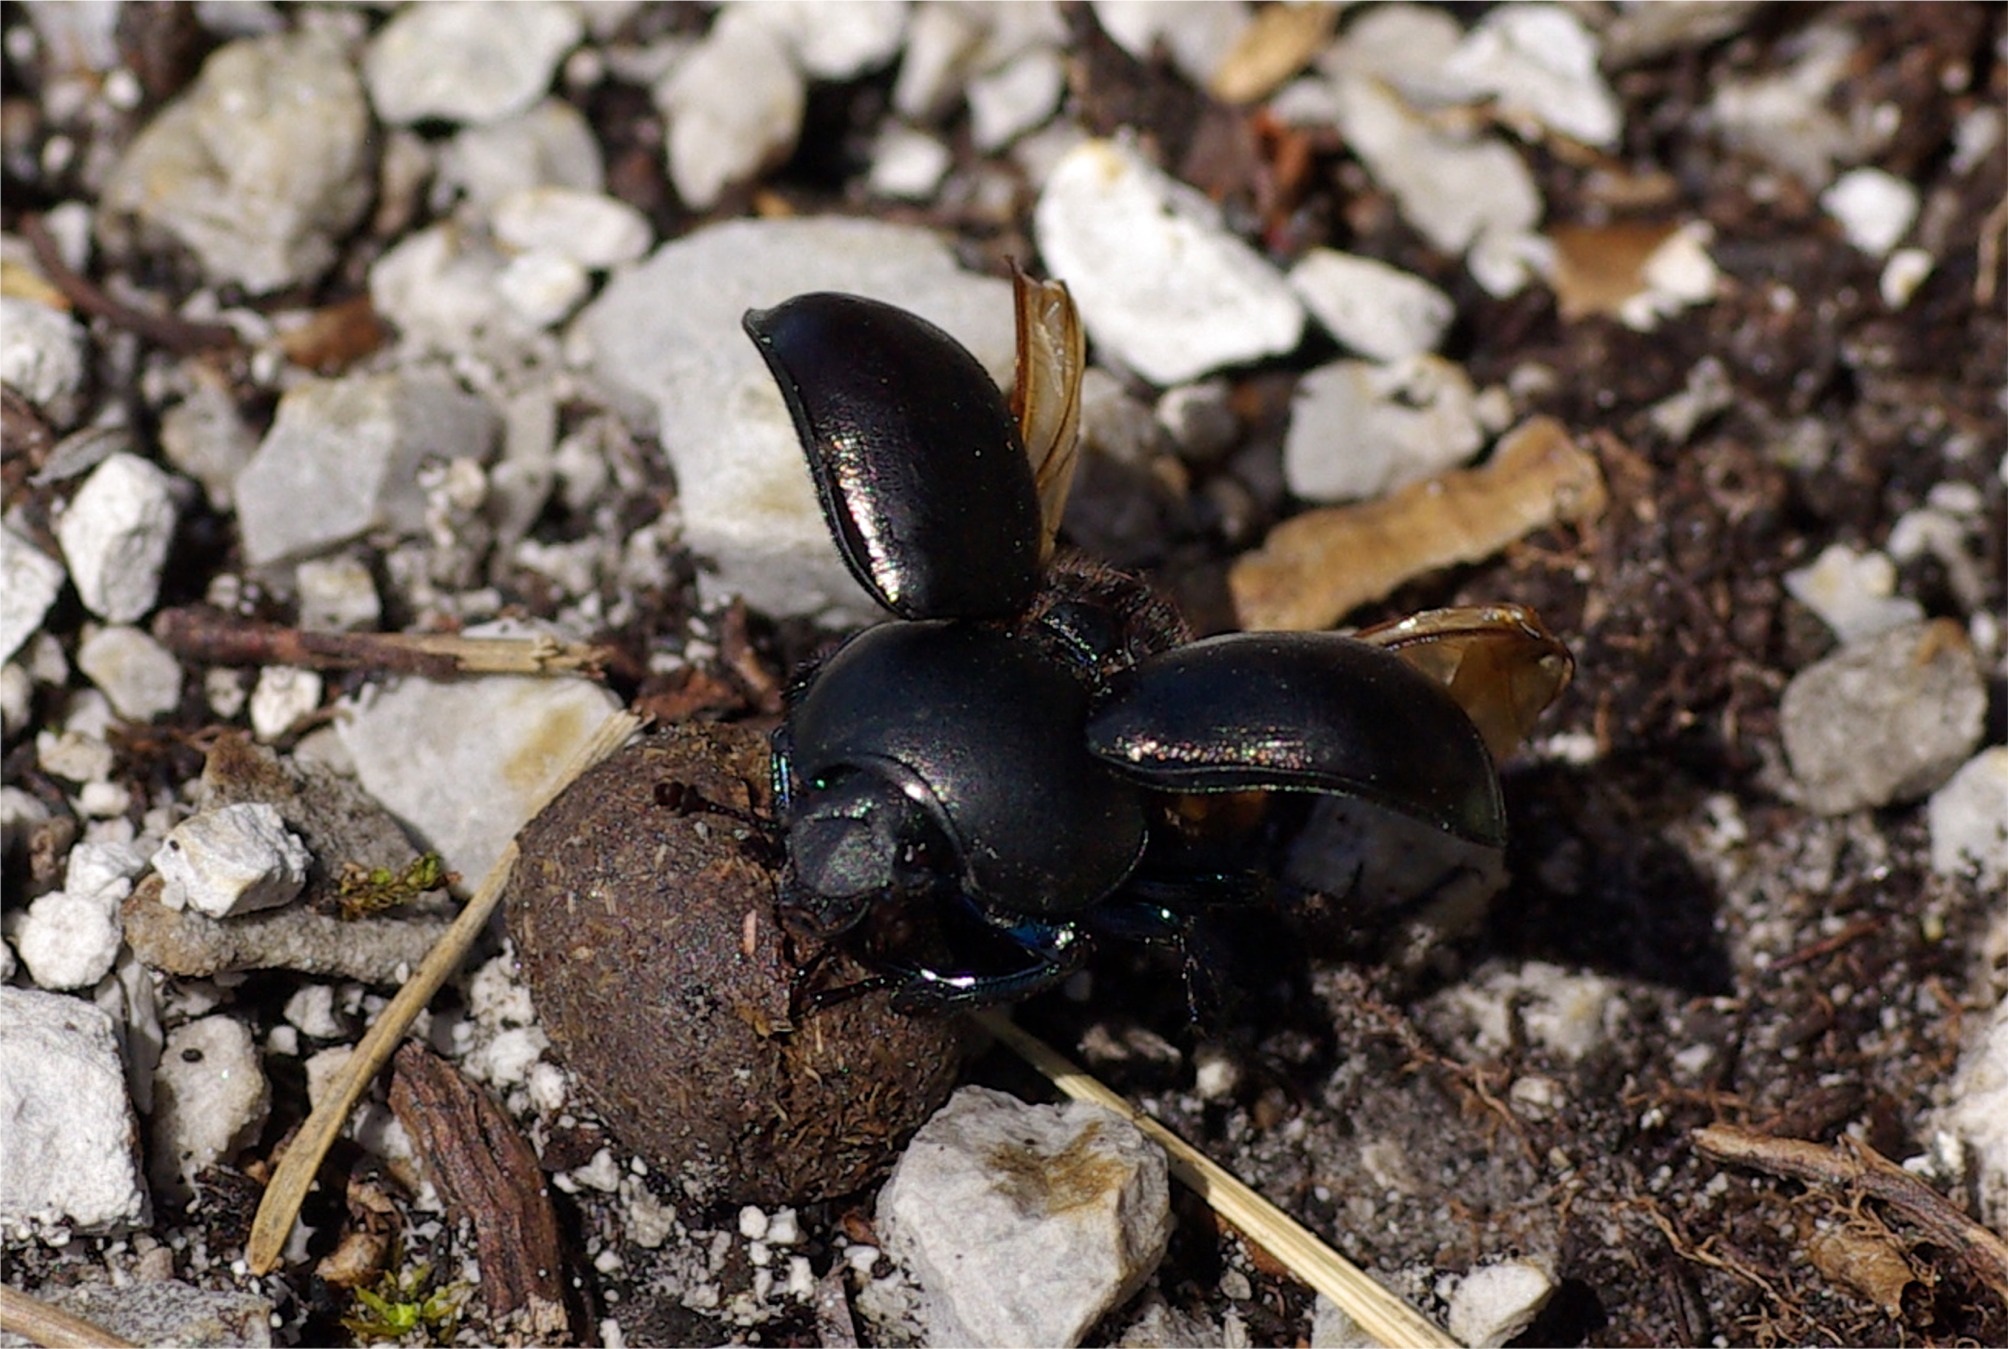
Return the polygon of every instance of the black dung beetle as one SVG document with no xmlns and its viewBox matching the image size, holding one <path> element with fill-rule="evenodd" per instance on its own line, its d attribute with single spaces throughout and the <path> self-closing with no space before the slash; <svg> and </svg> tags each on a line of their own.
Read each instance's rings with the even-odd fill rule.
<svg viewBox="0 0 2008 1349">
<path fill-rule="evenodd" d="M 956 339 L 914 314 L 875 300 L 835 293 L 804 294 L 743 319 L 790 409 L 831 532 L 852 574 L 897 620 L 866 629 L 793 678 L 772 744 L 775 810 L 786 853 L 778 908 L 787 931 L 825 947 L 838 940 L 877 974 L 871 982 L 812 993 L 811 1008 L 871 987 L 890 987 L 901 1011 L 937 1011 L 1016 999 L 1052 985 L 1080 966 L 1097 934 L 1168 943 L 1185 952 L 1189 989 L 1207 975 L 1190 950 L 1203 915 L 1263 898 L 1282 883 L 1343 896 L 1355 880 L 1278 849 L 1315 802 L 1371 803 L 1486 851 L 1503 848 L 1506 822 L 1495 765 L 1568 678 L 1568 654 L 1524 609 L 1446 609 L 1353 637 L 1327 633 L 1236 633 L 1193 642 L 1181 618 L 1139 581 L 1054 550 L 1075 457 L 1084 338 L 1064 286 L 1017 279 L 1018 371 L 1012 403 Z"/>
</svg>

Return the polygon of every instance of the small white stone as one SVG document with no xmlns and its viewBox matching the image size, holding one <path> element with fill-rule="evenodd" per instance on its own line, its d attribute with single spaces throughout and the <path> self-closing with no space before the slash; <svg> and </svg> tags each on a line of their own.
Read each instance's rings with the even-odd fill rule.
<svg viewBox="0 0 2008 1349">
<path fill-rule="evenodd" d="M 1873 257 L 1885 256 L 1909 230 L 1920 208 L 1917 190 L 1912 184 L 1881 169 L 1857 168 L 1840 176 L 1821 196 L 1822 206 L 1841 226 L 1850 244 Z"/>
<path fill-rule="evenodd" d="M 432 117 L 455 122 L 491 122 L 526 109 L 548 89 L 559 62 L 584 34 L 576 8 L 547 0 L 519 0 L 515 3 L 466 3 L 413 6 L 399 11 L 373 39 L 363 63 L 363 76 L 378 114 L 388 123 L 408 124 Z"/>
<path fill-rule="evenodd" d="M 0 732 L 10 739 L 26 725 L 32 710 L 33 681 L 21 665 L 10 662 L 0 667 Z"/>
<path fill-rule="evenodd" d="M 551 328 L 564 321 L 586 297 L 591 288 L 591 279 L 584 267 L 569 258 L 542 252 L 527 252 L 511 258 L 496 278 L 496 290 L 523 320 L 534 327 Z"/>
<path fill-rule="evenodd" d="M 1946 875 L 1975 874 L 1983 887 L 1999 887 L 2008 880 L 2008 747 L 1994 746 L 1980 752 L 1957 771 L 1929 800 L 1928 809 L 1933 870 Z"/>
<path fill-rule="evenodd" d="M 1787 572 L 1784 578 L 1786 592 L 1821 618 L 1843 643 L 1920 621 L 1925 613 L 1917 601 L 1893 595 L 1897 571 L 1888 556 L 1877 550 L 1859 553 L 1844 543 L 1827 546 L 1813 564 Z"/>
<path fill-rule="evenodd" d="M 169 1033 L 153 1081 L 150 1178 L 163 1193 L 182 1200 L 192 1196 L 194 1176 L 207 1167 L 234 1159 L 237 1153 L 254 1141 L 269 1112 L 270 1091 L 251 1032 L 241 1020 L 216 1014 L 190 1022 Z"/>
<path fill-rule="evenodd" d="M 91 474 L 57 522 L 55 531 L 80 598 L 92 612 L 113 623 L 131 623 L 144 616 L 155 604 L 162 569 L 178 518 L 171 477 L 151 463 L 124 451 L 106 458 Z"/>
<path fill-rule="evenodd" d="M 472 881 L 486 874 L 511 838 L 539 806 L 572 755 L 620 704 L 610 692 L 585 680 L 487 675 L 446 683 L 411 678 L 344 704 L 337 728 L 342 742 L 354 756 L 361 782 L 380 802 L 413 825 L 442 856 L 447 867 Z"/>
<path fill-rule="evenodd" d="M 774 32 L 749 9 L 734 7 L 721 12 L 704 40 L 655 89 L 655 101 L 667 122 L 668 170 L 680 198 L 695 211 L 709 210 L 728 187 L 746 181 L 793 150 L 807 102 L 803 76 Z"/>
<path fill-rule="evenodd" d="M 1284 474 L 1292 492 L 1308 501 L 1368 500 L 1469 460 L 1485 442 L 1474 391 L 1461 366 L 1428 354 L 1386 366 L 1364 361 L 1337 361 L 1311 371 L 1299 382 L 1284 450 Z"/>
<path fill-rule="evenodd" d="M 893 93 L 893 108 L 903 117 L 924 123 L 936 121 L 947 113 L 961 91 L 986 37 L 988 15 L 978 5 L 922 4 L 913 14 Z"/>
<path fill-rule="evenodd" d="M 1454 1338 L 1473 1349 L 1491 1349 L 1505 1344 L 1523 1332 L 1548 1302 L 1556 1287 L 1552 1274 L 1531 1260 L 1515 1259 L 1473 1270 L 1462 1280 L 1449 1299 L 1448 1328 Z"/>
<path fill-rule="evenodd" d="M 343 1022 L 336 1014 L 334 1006 L 334 988 L 327 984 L 307 984 L 298 989 L 288 998 L 282 1013 L 285 1020 L 304 1034 L 315 1039 L 330 1040 L 341 1038 L 347 1030 Z"/>
<path fill-rule="evenodd" d="M 1212 202 L 1150 165 L 1135 149 L 1114 140 L 1086 141 L 1063 157 L 1048 179 L 1033 216 L 1038 243 L 1050 271 L 1067 279 L 1088 332 L 1103 352 L 1160 386 L 1181 383 L 1222 367 L 1287 352 L 1300 341 L 1305 311 L 1281 274 L 1249 246 L 1226 230 Z"/>
<path fill-rule="evenodd" d="M 933 196 L 952 163 L 952 156 L 947 146 L 934 136 L 896 122 L 888 122 L 881 130 L 874 144 L 869 182 L 872 191 L 881 196 L 910 200 L 925 200 Z"/>
<path fill-rule="evenodd" d="M 381 603 L 370 569 L 359 557 L 344 555 L 301 562 L 294 574 L 300 602 L 300 627 L 320 631 L 373 629 L 381 619 Z"/>
<path fill-rule="evenodd" d="M 45 614 L 60 593 L 66 575 L 63 566 L 9 528 L 0 527 L 0 660 L 10 660 L 40 625 Z"/>
<path fill-rule="evenodd" d="M 289 903 L 302 889 L 312 857 L 303 844 L 288 831 L 276 808 L 262 802 L 233 804 L 195 815 L 172 830 L 152 861 L 164 882 L 160 901 L 171 909 L 190 907 L 216 919 Z"/>
<path fill-rule="evenodd" d="M 1720 273 L 1706 247 L 1713 239 L 1713 230 L 1706 222 L 1692 221 L 1680 227 L 1656 248 L 1640 270 L 1644 286 L 1620 305 L 1620 321 L 1636 331 L 1648 331 L 1657 326 L 1661 320 L 1685 308 L 1713 301 L 1720 288 Z"/>
<path fill-rule="evenodd" d="M 0 1118 L 7 1121 L 6 1165 L 0 1167 L 0 1232 L 11 1239 L 48 1234 L 61 1229 L 84 1233 L 109 1233 L 148 1223 L 150 1212 L 148 1192 L 141 1175 L 139 1138 L 114 1025 L 108 1014 L 78 997 L 0 986 Z"/>
<path fill-rule="evenodd" d="M 498 240 L 507 247 L 526 252 L 541 252 L 562 257 L 590 270 L 600 270 L 641 257 L 652 243 L 652 229 L 646 217 L 629 204 L 601 193 L 556 186 L 537 186 L 512 193 L 496 203 L 490 223 Z"/>
<path fill-rule="evenodd" d="M 1182 457 L 1197 461 L 1212 459 L 1228 449 L 1240 435 L 1241 425 L 1232 405 L 1232 390 L 1225 380 L 1214 379 L 1179 385 L 1165 391 L 1156 404 L 1155 417 L 1177 447 Z"/>
<path fill-rule="evenodd" d="M 74 398 L 83 378 L 86 337 L 84 329 L 64 312 L 34 300 L 9 295 L 0 297 L 0 381 L 63 424 L 74 414 Z"/>
<path fill-rule="evenodd" d="M 1308 251 L 1290 271 L 1288 280 L 1314 316 L 1336 338 L 1357 353 L 1378 361 L 1394 361 L 1432 351 L 1438 344 L 1455 313 L 1452 300 L 1430 283 L 1378 260 L 1320 247 Z"/>
<path fill-rule="evenodd" d="M 804 73 L 817 80 L 846 82 L 886 65 L 898 54 L 905 35 L 910 6 L 904 0 L 764 0 L 750 8 L 785 42 Z"/>
<path fill-rule="evenodd" d="M 999 68 L 973 79 L 966 88 L 972 140 L 978 150 L 987 153 L 997 151 L 1052 117 L 1065 87 L 1065 71 L 1060 51 L 1037 46 Z"/>
<path fill-rule="evenodd" d="M 14 944 L 33 981 L 42 988 L 54 990 L 86 989 L 97 984 L 113 968 L 122 939 L 115 901 L 109 905 L 100 897 L 57 891 L 40 896 L 29 906 L 14 934 Z"/>
<path fill-rule="evenodd" d="M 1542 201 L 1530 171 L 1518 153 L 1498 138 L 1462 136 L 1441 128 L 1406 105 L 1397 95 L 1373 80 L 1349 77 L 1336 82 L 1338 123 L 1350 150 L 1361 158 L 1376 181 L 1394 195 L 1403 215 L 1440 251 L 1458 255 L 1486 238 L 1509 241 L 1533 234 L 1542 214 Z"/>
<path fill-rule="evenodd" d="M 1444 75 L 1466 82 L 1474 93 L 1491 98 L 1495 115 L 1516 127 L 1550 131 L 1585 144 L 1608 149 L 1616 145 L 1622 122 L 1617 102 L 1598 69 L 1598 44 L 1579 17 L 1558 4 L 1514 4 L 1491 11 L 1482 18 L 1445 64 Z"/>
<path fill-rule="evenodd" d="M 1935 267 L 1936 261 L 1932 254 L 1922 248 L 1898 248 L 1891 253 L 1878 281 L 1879 293 L 1886 306 L 1895 311 L 1904 308 Z"/>
<path fill-rule="evenodd" d="M 407 235 L 374 263 L 369 274 L 371 302 L 378 314 L 398 328 L 404 348 L 455 354 L 514 348 L 534 331 L 499 292 L 498 280 L 508 260 L 482 232 L 468 230 L 449 220 Z"/>
<path fill-rule="evenodd" d="M 136 721 L 147 721 L 178 706 L 182 689 L 182 669 L 176 657 L 150 635 L 134 627 L 115 625 L 94 630 L 79 644 L 77 666 L 98 686 L 121 716 Z"/>
<path fill-rule="evenodd" d="M 742 1207 L 739 1211 L 737 1220 L 738 1230 L 741 1236 L 750 1241 L 762 1240 L 766 1236 L 768 1228 L 768 1217 L 765 1211 L 757 1206 L 748 1205 Z"/>
<path fill-rule="evenodd" d="M 108 779 L 116 757 L 101 736 L 73 729 L 59 731 L 41 730 L 36 735 L 37 761 L 43 771 L 71 782 L 82 784 Z"/>
<path fill-rule="evenodd" d="M 553 185 L 597 194 L 603 187 L 604 171 L 599 143 L 584 115 L 564 99 L 546 98 L 521 114 L 494 123 L 464 128 L 441 150 L 438 172 L 441 181 L 459 188 L 470 202 L 480 207 L 526 189 Z"/>
<path fill-rule="evenodd" d="M 1970 1155 L 1969 1168 L 1979 1203 L 1979 1219 L 1998 1232 L 2008 1221 L 2008 1001 L 1998 1002 L 1984 1027 L 1968 1045 L 1952 1085 L 1949 1102 L 1941 1114 L 1944 1128 L 1958 1138 Z"/>
<path fill-rule="evenodd" d="M 255 737 L 260 741 L 269 742 L 279 739 L 301 720 L 319 709 L 324 689 L 324 681 L 316 671 L 287 666 L 268 666 L 261 670 L 249 702 L 249 714 Z"/>
<path fill-rule="evenodd" d="M 1237 0 L 1218 0 L 1207 4 L 1165 3 L 1160 0 L 1093 0 L 1092 10 L 1103 31 L 1137 61 L 1147 63 L 1155 59 L 1160 47 L 1179 71 L 1194 85 L 1206 89 L 1225 56 L 1233 49 L 1252 19 L 1251 7 Z"/>
</svg>

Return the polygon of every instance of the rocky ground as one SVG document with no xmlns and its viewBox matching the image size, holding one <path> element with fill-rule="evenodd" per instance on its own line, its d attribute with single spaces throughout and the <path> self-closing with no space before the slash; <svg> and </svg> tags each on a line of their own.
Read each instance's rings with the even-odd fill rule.
<svg viewBox="0 0 2008 1349">
<path fill-rule="evenodd" d="M 715 896 L 766 894 L 756 830 L 708 815 L 677 788 L 743 756 L 746 805 L 789 670 L 874 612 L 830 548 L 786 413 L 738 318 L 807 289 L 862 290 L 932 317 L 1009 380 L 1012 264 L 1069 282 L 1090 336 L 1084 456 L 1063 539 L 1175 596 L 1196 628 L 1358 626 L 1441 605 L 1528 604 L 1574 651 L 1576 678 L 1506 768 L 1510 878 L 1485 911 L 1416 936 L 1359 911 L 1253 913 L 1225 961 L 1242 996 L 1195 1026 L 1174 966 L 1125 949 L 1015 1015 L 1469 1343 L 2008 1343 L 2008 749 L 2003 746 L 2008 10 L 1984 4 L 1320 5 L 184 5 L 6 5 L 0 118 L 5 902 L 0 1048 L 4 1285 L 136 1342 L 1358 1343 L 1358 1327 L 1175 1185 L 1156 1150 L 955 1027 L 889 1027 L 881 999 L 840 1008 L 811 1066 L 748 1096 L 807 1105 L 757 1162 L 697 1172 L 637 1139 L 650 1119 L 699 1120 L 784 1051 L 695 1039 L 723 985 L 677 961 L 759 962 L 759 924 L 719 906 L 702 938 L 632 923 L 576 961 L 524 946 L 537 869 L 591 830 L 543 828 L 511 902 L 358 1108 L 270 1274 L 246 1255 L 253 1210 L 314 1104 L 594 727 L 623 705 L 655 715 L 677 766 L 623 799 L 593 866 L 655 841 L 632 904 L 662 899 L 649 865 Z M 542 636 L 598 648 L 587 672 L 481 670 L 387 634 Z M 880 1189 L 907 1128 L 963 1086 Z"/>
</svg>

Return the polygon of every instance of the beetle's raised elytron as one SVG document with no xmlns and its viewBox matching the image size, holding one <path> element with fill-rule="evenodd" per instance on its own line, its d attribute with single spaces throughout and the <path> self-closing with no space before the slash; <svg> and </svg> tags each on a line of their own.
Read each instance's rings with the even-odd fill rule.
<svg viewBox="0 0 2008 1349">
<path fill-rule="evenodd" d="M 1290 886 L 1344 895 L 1355 876 L 1278 846 L 1316 810 L 1368 803 L 1486 851 L 1504 847 L 1505 819 L 1495 763 L 1567 681 L 1568 655 L 1525 609 L 1439 610 L 1351 637 L 1330 633 L 1235 633 L 1192 642 L 1182 620 L 1138 580 L 1054 552 L 1054 541 L 1075 461 L 1084 338 L 1064 286 L 1018 278 L 1017 386 L 1009 403 L 974 356 L 934 324 L 880 301 L 836 293 L 803 294 L 743 320 L 788 403 L 831 533 L 855 578 L 897 618 L 861 632 L 794 679 L 773 745 L 775 810 L 786 853 L 778 906 L 783 925 L 803 940 L 844 943 L 876 976 L 811 1000 L 887 986 L 901 1011 L 939 1010 L 1016 999 L 1056 983 L 1080 965 L 1097 934 L 1186 945 L 1201 917 Z"/>
</svg>

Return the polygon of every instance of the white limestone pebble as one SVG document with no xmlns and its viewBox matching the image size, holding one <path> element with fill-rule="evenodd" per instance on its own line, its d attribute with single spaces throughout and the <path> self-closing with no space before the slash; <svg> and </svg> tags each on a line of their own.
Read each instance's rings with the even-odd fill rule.
<svg viewBox="0 0 2008 1349">
<path fill-rule="evenodd" d="M 311 630 L 364 630 L 374 628 L 382 618 L 382 606 L 370 568 L 358 557 L 347 555 L 303 561 L 294 571 L 300 602 L 300 627 Z"/>
<path fill-rule="evenodd" d="M 1306 500 L 1329 502 L 1372 498 L 1466 462 L 1486 440 L 1476 394 L 1461 366 L 1430 354 L 1388 364 L 1343 359 L 1309 371 L 1299 383 L 1284 449 L 1284 473 L 1291 491 Z"/>
<path fill-rule="evenodd" d="M 132 623 L 147 614 L 156 602 L 161 573 L 179 516 L 172 477 L 150 462 L 120 450 L 96 467 L 56 521 L 55 532 L 80 599 L 89 610 L 112 623 Z"/>
<path fill-rule="evenodd" d="M 1525 131 L 1548 131 L 1585 144 L 1607 149 L 1615 147 L 1622 124 L 1617 101 L 1598 68 L 1598 43 L 1579 17 L 1562 5 L 1529 3 L 1505 6 L 1487 13 L 1473 28 L 1446 63 L 1443 74 L 1466 83 L 1473 96 L 1491 101 L 1494 116 Z"/>
<path fill-rule="evenodd" d="M 2008 882 L 2008 746 L 1989 746 L 1961 767 L 1930 799 L 1928 806 L 1932 868 L 1943 875 L 1974 875 L 1982 886 L 1999 887 Z"/>
<path fill-rule="evenodd" d="M 1321 247 L 1309 250 L 1290 270 L 1288 280 L 1315 318 L 1338 340 L 1360 355 L 1379 361 L 1390 362 L 1432 351 L 1441 340 L 1455 313 L 1452 300 L 1429 282 L 1375 259 Z"/>
<path fill-rule="evenodd" d="M 60 593 L 65 577 L 64 566 L 9 527 L 0 526 L 0 661 L 9 660 L 39 628 L 45 614 Z"/>
<path fill-rule="evenodd" d="M 0 295 L 0 381 L 64 425 L 73 417 L 75 395 L 83 379 L 86 336 L 84 328 L 63 311 L 34 300 L 11 295 Z"/>
<path fill-rule="evenodd" d="M 583 22 L 574 6 L 549 0 L 515 0 L 511 3 L 420 4 L 402 8 L 372 41 L 363 61 L 363 77 L 379 117 L 397 126 L 435 118 L 454 123 L 488 123 L 523 111 L 547 91 L 561 59 L 583 37 Z"/>
<path fill-rule="evenodd" d="M 76 665 L 104 693 L 117 713 L 128 720 L 145 721 L 175 708 L 180 700 L 184 675 L 179 662 L 169 650 L 144 631 L 130 626 L 115 625 L 92 630 L 79 645 Z"/>
<path fill-rule="evenodd" d="M 300 893 L 313 858 L 302 842 L 288 830 L 277 809 L 261 802 L 228 805 L 199 813 L 172 829 L 152 860 L 164 883 L 160 901 L 171 909 L 192 908 L 211 917 L 221 918 L 287 904 Z"/>
<path fill-rule="evenodd" d="M 590 270 L 601 270 L 642 257 L 652 241 L 652 231 L 646 216 L 626 203 L 604 194 L 557 186 L 537 186 L 512 193 L 496 202 L 490 223 L 497 239 L 508 248 L 559 256 Z"/>
<path fill-rule="evenodd" d="M 1049 46 L 1034 46 L 1008 62 L 971 80 L 966 89 L 972 143 L 983 153 L 995 152 L 1048 120 L 1056 110 L 1065 89 L 1066 77 L 1062 52 Z"/>
<path fill-rule="evenodd" d="M 254 1140 L 269 1111 L 271 1093 L 251 1031 L 243 1022 L 226 1015 L 210 1015 L 170 1031 L 153 1079 L 153 1106 L 150 1124 L 150 1180 L 163 1195 L 184 1200 L 192 1196 L 194 1176 L 206 1167 L 231 1160 Z"/>
<path fill-rule="evenodd" d="M 1086 141 L 1067 153 L 1050 173 L 1034 213 L 1035 234 L 1049 273 L 1066 279 L 1099 352 L 1162 386 L 1188 381 L 1214 370 L 1286 352 L 1298 345 L 1304 322 L 1304 309 L 1280 272 L 1225 227 L 1217 208 L 1202 195 L 1149 164 L 1138 151 L 1116 140 Z"/>
<path fill-rule="evenodd" d="M 1850 642 L 1830 656 L 1800 671 L 1787 685 L 1780 702 L 1780 728 L 1788 762 L 1811 810 L 1827 816 L 1914 798 L 1939 788 L 1973 753 L 1983 733 L 1987 694 L 1974 651 L 1959 624 L 1942 619 L 1897 628 Z"/>
<path fill-rule="evenodd" d="M 483 207 L 522 190 L 548 186 L 597 193 L 603 190 L 604 168 L 600 146 L 585 116 L 568 101 L 548 97 L 521 113 L 492 123 L 465 127 L 441 149 L 436 170 L 441 183 L 458 188 L 468 201 Z"/>
<path fill-rule="evenodd" d="M 751 7 L 734 6 L 721 12 L 700 44 L 653 89 L 654 99 L 667 124 L 667 167 L 679 197 L 693 210 L 704 211 L 714 206 L 727 188 L 744 182 L 793 151 L 806 107 L 806 82 L 784 43 Z"/>
<path fill-rule="evenodd" d="M 1543 205 L 1529 168 L 1513 148 L 1497 137 L 1465 135 L 1438 125 L 1405 104 L 1397 94 L 1372 79 L 1349 77 L 1336 82 L 1334 114 L 1350 151 L 1358 155 L 1376 181 L 1393 195 L 1403 215 L 1437 249 L 1454 255 L 1468 252 L 1473 277 L 1493 295 L 1509 295 L 1537 271 L 1547 248 L 1535 233 Z"/>
<path fill-rule="evenodd" d="M 880 131 L 873 145 L 869 183 L 872 191 L 878 195 L 907 200 L 924 200 L 933 196 L 952 164 L 952 153 L 941 140 L 923 131 L 894 122 L 888 122 Z"/>
<path fill-rule="evenodd" d="M 1155 59 L 1160 48 L 1187 80 L 1201 88 L 1207 88 L 1223 58 L 1233 49 L 1252 19 L 1251 7 L 1235 0 L 1206 4 L 1164 3 L 1160 0 L 1092 0 L 1093 13 L 1100 28 L 1135 60 L 1146 63 Z"/>
<path fill-rule="evenodd" d="M 1819 616 L 1843 643 L 1920 621 L 1925 615 L 1922 606 L 1915 600 L 1894 595 L 1896 569 L 1889 556 L 1879 551 L 1858 552 L 1842 542 L 1828 546 L 1812 564 L 1785 573 L 1784 582 L 1788 594 Z"/>
<path fill-rule="evenodd" d="M 284 666 L 268 666 L 261 670 L 249 700 L 249 716 L 255 737 L 262 742 L 271 742 L 283 736 L 305 717 L 319 710 L 325 682 L 317 672 L 303 668 Z"/>
<path fill-rule="evenodd" d="M 1968 1045 L 1961 1059 L 1946 1106 L 1939 1116 L 1944 1128 L 1964 1145 L 1979 1202 L 1981 1220 L 1997 1231 L 2008 1224 L 2008 1000 L 1997 1004 L 1984 1027 Z"/>
<path fill-rule="evenodd" d="M 260 292 L 314 280 L 335 260 L 338 240 L 358 221 L 374 193 L 372 131 L 362 88 L 339 41 L 330 34 L 307 30 L 232 42 L 209 57 L 193 87 L 148 123 L 106 181 L 104 207 L 169 231 L 197 254 L 210 278 L 231 280 Z"/>
<path fill-rule="evenodd" d="M 921 1315 L 933 1344 L 1076 1345 L 1099 1319 L 1133 1295 L 1155 1270 L 1172 1229 L 1164 1153 L 1123 1117 L 1088 1103 L 1036 1107 L 987 1088 L 964 1087 L 918 1132 L 878 1197 L 876 1226 L 887 1251 L 911 1268 L 922 1288 Z"/>
<path fill-rule="evenodd" d="M 1448 1328 L 1453 1338 L 1473 1349 L 1492 1349 L 1504 1345 L 1524 1331 L 1550 1299 L 1557 1285 L 1552 1274 L 1543 1266 L 1529 1259 L 1511 1259 L 1472 1270 L 1449 1297 Z"/>
<path fill-rule="evenodd" d="M 925 230 L 860 219 L 823 217 L 786 220 L 738 220 L 698 231 L 661 247 L 647 261 L 617 273 L 569 329 L 571 339 L 602 382 L 654 412 L 657 434 L 675 469 L 685 542 L 700 560 L 699 583 L 707 604 L 736 593 L 757 609 L 777 615 L 813 615 L 839 622 L 870 621 L 884 612 L 860 590 L 830 540 L 788 411 L 773 378 L 739 325 L 746 308 L 771 306 L 807 290 L 840 290 L 885 300 L 911 310 L 957 336 L 1001 383 L 1010 380 L 1016 350 L 1010 287 L 999 280 L 962 272 L 941 237 Z"/>
<path fill-rule="evenodd" d="M 115 964 L 122 939 L 115 900 L 108 904 L 102 897 L 59 890 L 37 897 L 22 916 L 14 935 L 14 945 L 31 979 L 39 987 L 52 990 L 89 989 L 102 980 Z"/>
<path fill-rule="evenodd" d="M 1919 196 L 1915 185 L 1876 167 L 1862 167 L 1843 173 L 1821 195 L 1821 205 L 1840 225 L 1849 242 L 1863 252 L 1878 258 L 1887 255 L 1909 230 L 1919 211 Z"/>
<path fill-rule="evenodd" d="M 564 767 L 606 718 L 619 709 L 618 698 L 597 684 L 578 679 L 491 676 L 441 683 L 410 677 L 344 704 L 335 726 L 363 785 L 377 800 L 415 829 L 471 887 L 486 873 L 518 830 L 542 804 Z"/>
<path fill-rule="evenodd" d="M 750 8 L 787 46 L 796 64 L 811 78 L 836 82 L 849 81 L 888 64 L 901 51 L 911 7 L 902 0 L 764 0 Z"/>
<path fill-rule="evenodd" d="M 111 1016 L 80 997 L 0 986 L 0 1117 L 7 1123 L 6 1164 L 0 1167 L 0 1234 L 12 1239 L 47 1237 L 64 1232 L 111 1233 L 148 1223 L 151 1203 L 140 1170 L 140 1141 Z"/>
<path fill-rule="evenodd" d="M 500 420 L 487 402 L 438 372 L 421 369 L 332 380 L 306 380 L 290 389 L 280 401 L 272 426 L 234 485 L 246 558 L 253 567 L 314 555 L 378 527 L 414 534 L 424 524 L 425 496 L 417 480 L 419 466 L 429 458 L 485 460 L 492 450 Z"/>
</svg>

